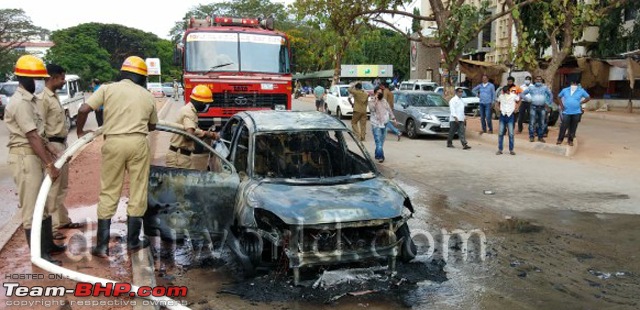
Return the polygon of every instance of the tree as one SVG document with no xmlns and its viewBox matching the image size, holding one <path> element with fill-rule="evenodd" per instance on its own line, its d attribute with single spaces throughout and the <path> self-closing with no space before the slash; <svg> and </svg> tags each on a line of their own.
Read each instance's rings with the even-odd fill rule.
<svg viewBox="0 0 640 310">
<path fill-rule="evenodd" d="M 506 0 L 506 4 L 513 9 L 512 15 L 516 28 L 519 43 L 516 52 L 516 63 L 521 67 L 537 76 L 541 76 L 546 82 L 555 87 L 555 79 L 556 73 L 567 57 L 571 55 L 577 39 L 581 37 L 586 27 L 597 26 L 606 14 L 617 7 L 626 4 L 629 0 L 612 0 L 594 1 L 594 3 L 586 3 L 582 1 L 568 0 L 547 0 L 536 3 L 537 19 L 542 22 L 527 23 L 517 6 L 516 0 Z M 546 58 L 542 67 L 538 57 L 539 51 L 547 47 L 551 48 L 551 56 Z M 530 40 L 534 37 L 540 38 L 535 34 L 544 34 L 545 40 Z"/>
<path fill-rule="evenodd" d="M 116 24 L 88 23 L 53 32 L 51 38 L 55 45 L 49 50 L 46 57 L 48 61 L 54 62 L 66 68 L 68 73 L 78 73 L 83 79 L 86 85 L 90 79 L 97 78 L 104 81 L 117 79 L 123 60 L 128 56 L 135 55 L 144 58 L 153 57 L 161 60 L 163 74 L 165 81 L 178 76 L 179 69 L 172 64 L 173 47 L 169 41 L 158 38 L 155 34 Z"/>
<path fill-rule="evenodd" d="M 621 16 L 623 16 L 623 11 L 636 10 L 640 10 L 640 3 L 629 2 L 625 5 L 612 9 L 602 20 L 599 27 L 599 36 L 608 40 L 598 40 L 592 48 L 593 56 L 603 58 L 610 57 L 614 57 L 624 52 L 632 50 L 640 49 L 640 14 L 636 16 L 632 28 L 627 30 L 622 26 L 625 22 Z"/>
<path fill-rule="evenodd" d="M 48 31 L 40 27 L 35 26 L 22 9 L 0 9 L 0 77 L 5 78 L 9 76 L 13 73 L 13 68 L 17 59 L 21 55 L 13 50 L 31 38 L 37 36 L 47 35 Z"/>
<path fill-rule="evenodd" d="M 410 40 L 418 41 L 425 46 L 441 48 L 444 58 L 444 68 L 447 74 L 454 71 L 468 45 L 479 33 L 483 28 L 499 18 L 511 13 L 516 7 L 521 7 L 540 0 L 526 0 L 518 3 L 503 12 L 492 14 L 488 9 L 490 1 L 482 1 L 479 6 L 467 3 L 463 0 L 429 0 L 433 14 L 428 16 L 409 13 L 402 9 L 402 3 L 397 1 L 379 0 L 376 2 L 376 8 L 358 13 L 369 17 L 371 21 L 386 25 L 397 32 L 403 34 Z M 420 31 L 416 32 L 413 37 L 386 20 L 382 17 L 390 14 L 409 17 L 416 21 L 436 22 L 437 27 L 434 38 L 424 37 Z M 449 98 L 453 93 L 453 88 L 451 76 L 447 75 L 444 80 L 445 92 Z"/>
<path fill-rule="evenodd" d="M 343 58 L 348 47 L 356 38 L 356 36 L 367 23 L 367 19 L 357 13 L 368 9 L 370 5 L 370 1 L 356 0 L 345 1 L 343 0 L 296 0 L 293 5 L 293 9 L 299 20 L 303 20 L 314 26 L 314 28 L 320 30 L 319 34 L 332 39 L 331 44 L 327 45 L 328 53 L 333 56 L 333 68 L 334 72 L 332 82 L 333 85 L 338 82 L 341 72 L 341 66 Z"/>
</svg>

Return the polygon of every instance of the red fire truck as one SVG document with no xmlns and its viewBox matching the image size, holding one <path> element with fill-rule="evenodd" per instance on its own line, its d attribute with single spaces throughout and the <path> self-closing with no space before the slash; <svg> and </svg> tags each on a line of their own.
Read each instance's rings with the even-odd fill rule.
<svg viewBox="0 0 640 310">
<path fill-rule="evenodd" d="M 203 129 L 224 124 L 231 116 L 240 111 L 265 109 L 284 110 L 291 110 L 292 78 L 290 65 L 291 54 L 287 36 L 283 33 L 274 30 L 272 18 L 258 19 L 219 17 L 200 19 L 191 19 L 176 53 L 176 60 L 183 68 L 184 97 L 187 102 L 192 90 L 196 85 L 205 84 L 212 90 L 214 101 L 207 111 L 199 114 L 199 126 Z"/>
</svg>

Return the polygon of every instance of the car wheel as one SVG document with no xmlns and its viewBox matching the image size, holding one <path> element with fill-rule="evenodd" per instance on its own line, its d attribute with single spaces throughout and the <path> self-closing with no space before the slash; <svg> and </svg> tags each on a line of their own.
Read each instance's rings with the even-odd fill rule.
<svg viewBox="0 0 640 310">
<path fill-rule="evenodd" d="M 407 136 L 411 139 L 413 139 L 417 138 L 417 131 L 415 123 L 412 119 L 410 119 L 407 122 L 406 127 L 407 131 L 406 129 Z"/>
<path fill-rule="evenodd" d="M 396 231 L 396 235 L 397 239 L 404 238 L 400 251 L 400 260 L 406 263 L 414 259 L 417 253 L 417 247 L 412 238 L 411 237 L 407 222 Z"/>
<path fill-rule="evenodd" d="M 343 115 L 339 106 L 338 108 L 337 106 L 336 111 L 336 116 L 338 119 L 342 119 L 343 117 Z"/>
<path fill-rule="evenodd" d="M 71 128 L 75 126 L 75 124 L 74 120 L 70 117 L 69 112 L 68 110 L 65 110 L 65 115 L 66 121 L 69 125 L 70 129 Z"/>
</svg>

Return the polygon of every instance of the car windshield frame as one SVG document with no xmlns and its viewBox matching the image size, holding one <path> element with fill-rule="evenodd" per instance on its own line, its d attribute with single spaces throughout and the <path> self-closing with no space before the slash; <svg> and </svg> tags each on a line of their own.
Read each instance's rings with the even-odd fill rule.
<svg viewBox="0 0 640 310">
<path fill-rule="evenodd" d="M 407 93 L 406 95 L 408 106 L 415 107 L 449 107 L 448 102 L 440 95 L 436 93 Z"/>
<path fill-rule="evenodd" d="M 185 72 L 201 72 L 205 73 L 214 72 L 247 72 L 281 74 L 287 74 L 291 72 L 291 66 L 289 58 L 288 41 L 283 35 L 230 32 L 204 32 L 192 32 L 187 35 L 184 48 L 185 58 Z"/>
<path fill-rule="evenodd" d="M 375 165 L 364 148 L 356 139 L 352 132 L 346 129 L 311 129 L 309 130 L 285 131 L 265 131 L 254 133 L 252 138 L 254 147 L 251 174 L 251 178 L 265 182 L 282 183 L 311 183 L 334 184 L 347 183 L 359 180 L 377 177 L 378 172 Z M 337 157 L 342 156 L 343 164 L 342 169 L 346 169 L 348 156 L 358 156 L 354 160 L 359 160 L 356 164 L 360 164 L 360 170 L 354 170 L 354 173 L 345 173 L 341 175 L 305 176 L 300 173 L 303 166 L 313 160 L 314 153 Z M 279 165 L 285 164 L 285 170 L 291 165 L 298 165 L 300 175 L 290 171 L 280 175 L 271 172 L 263 173 L 256 162 L 264 160 L 266 153 L 273 153 L 275 149 L 276 154 L 269 155 L 279 160 Z M 324 132 L 328 133 L 328 140 L 337 143 L 337 148 L 333 154 L 326 150 L 330 145 L 320 146 L 313 143 L 321 143 L 318 138 L 323 136 Z M 303 138 L 308 140 L 287 141 L 281 139 Z M 270 164 L 265 164 L 264 167 L 274 168 Z M 306 154 L 306 158 L 302 158 L 301 154 Z M 310 137 L 317 140 L 308 141 Z M 331 161 L 327 156 L 327 163 Z M 298 158 L 300 162 L 293 162 Z M 290 148 L 299 148 L 294 151 Z M 270 140 L 265 139 L 268 135 Z M 292 133 L 297 135 L 291 137 Z M 352 170 L 356 168 L 349 166 Z M 272 145 L 275 141 L 276 145 Z"/>
</svg>

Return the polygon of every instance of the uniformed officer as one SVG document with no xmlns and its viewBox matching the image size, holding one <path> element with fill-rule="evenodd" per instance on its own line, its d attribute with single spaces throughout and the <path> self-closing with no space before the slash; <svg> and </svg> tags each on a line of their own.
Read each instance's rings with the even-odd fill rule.
<svg viewBox="0 0 640 310">
<path fill-rule="evenodd" d="M 4 119 L 9 133 L 9 156 L 8 163 L 12 170 L 13 178 L 18 190 L 19 198 L 19 205 L 22 217 L 22 224 L 25 231 L 28 244 L 30 245 L 31 228 L 36 200 L 44 175 L 43 167 L 54 181 L 61 172 L 53 165 L 56 157 L 55 152 L 44 138 L 44 123 L 37 106 L 37 102 L 34 92 L 44 86 L 43 78 L 48 77 L 47 71 L 42 60 L 32 55 L 24 55 L 17 60 L 14 73 L 17 78 L 19 86 L 7 105 Z M 61 262 L 50 257 L 51 253 L 63 252 L 66 247 L 57 245 L 53 242 L 51 218 L 45 208 L 43 217 L 41 235 L 41 254 L 44 259 L 60 266 Z"/>
<path fill-rule="evenodd" d="M 218 135 L 214 132 L 210 131 L 204 131 L 198 128 L 198 112 L 204 112 L 207 108 L 207 104 L 213 102 L 212 93 L 210 89 L 204 85 L 197 85 L 193 90 L 190 97 L 190 102 L 181 108 L 180 108 L 178 117 L 176 123 L 183 125 L 186 131 L 201 138 L 210 138 L 217 139 Z M 177 134 L 173 134 L 170 141 L 169 151 L 166 155 L 166 166 L 171 167 L 196 169 L 190 157 L 194 149 L 194 141 L 184 136 Z"/>
<path fill-rule="evenodd" d="M 151 155 L 147 134 L 154 130 L 158 120 L 154 97 L 146 88 L 147 67 L 142 57 L 130 56 L 124 62 L 121 68 L 121 81 L 101 86 L 78 111 L 77 130 L 79 138 L 86 134 L 84 127 L 88 114 L 104 105 L 104 123 L 103 127 L 104 141 L 101 151 L 102 155 L 101 176 L 101 190 L 97 212 L 98 218 L 97 245 L 92 248 L 92 254 L 99 257 L 109 256 L 108 246 L 111 218 L 116 212 L 123 186 L 125 171 L 129 176 L 130 195 L 127 210 L 127 241 L 129 250 L 135 250 L 149 246 L 149 242 L 146 238 L 141 240 L 142 219 L 147 207 L 147 194 Z"/>
<path fill-rule="evenodd" d="M 49 64 L 45 67 L 50 77 L 45 78 L 45 87 L 43 92 L 37 95 L 38 101 L 38 106 L 44 121 L 44 126 L 45 136 L 48 141 L 50 146 L 60 155 L 67 147 L 66 141 L 70 126 L 68 119 L 64 110 L 56 93 L 57 90 L 62 89 L 66 82 L 65 80 L 66 72 L 61 66 L 54 64 Z M 78 223 L 73 223 L 68 216 L 68 211 L 64 204 L 64 200 L 66 196 L 68 187 L 68 176 L 69 168 L 66 163 L 60 170 L 60 175 L 57 180 L 53 182 L 47 198 L 46 207 L 52 217 L 53 225 L 53 233 L 54 239 L 60 240 L 66 238 L 58 229 L 71 228 L 79 228 L 83 226 Z"/>
</svg>

